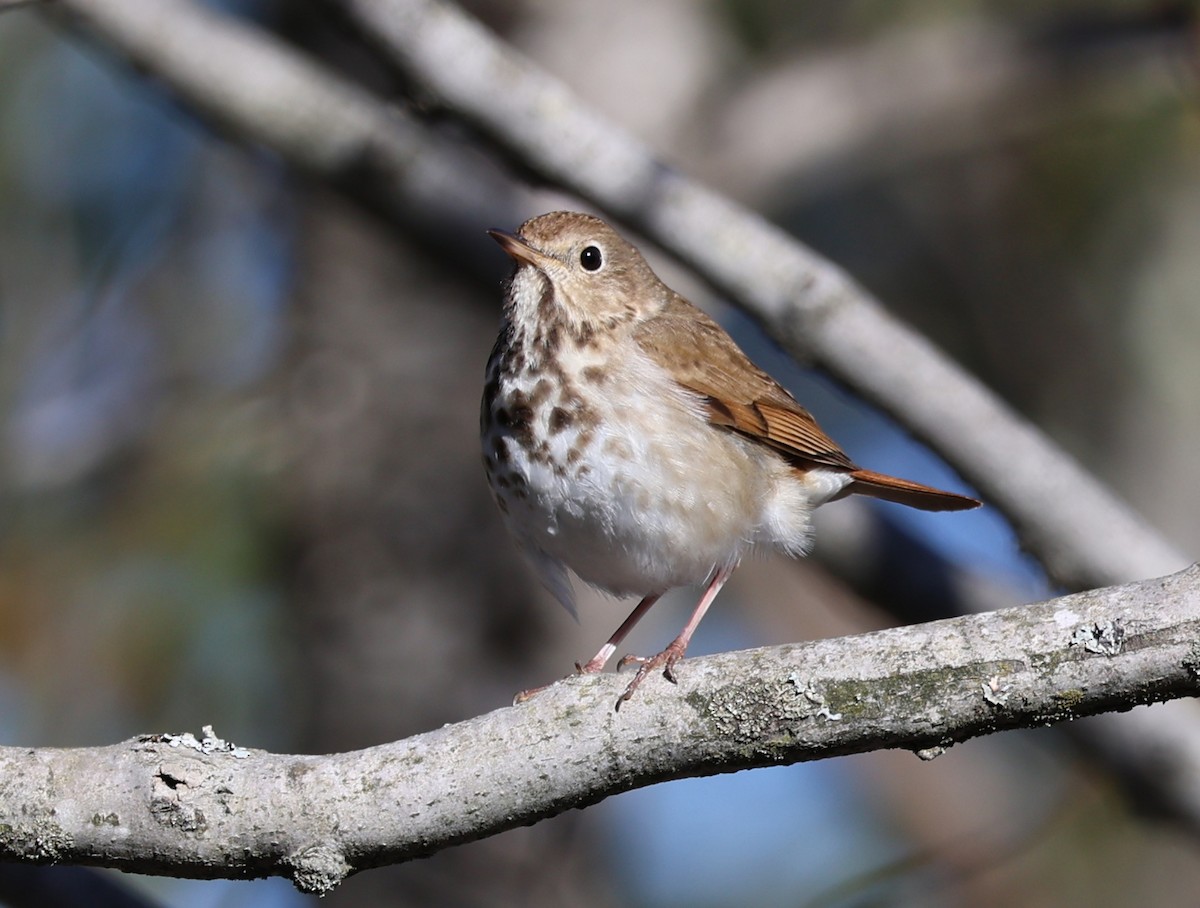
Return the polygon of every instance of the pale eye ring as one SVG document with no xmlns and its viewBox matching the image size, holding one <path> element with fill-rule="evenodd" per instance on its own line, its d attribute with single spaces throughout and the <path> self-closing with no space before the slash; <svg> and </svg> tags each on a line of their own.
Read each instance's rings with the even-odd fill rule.
<svg viewBox="0 0 1200 908">
<path fill-rule="evenodd" d="M 580 255 L 580 265 L 587 271 L 594 272 L 600 269 L 603 263 L 603 257 L 600 248 L 594 245 L 589 245 L 583 249 Z"/>
</svg>

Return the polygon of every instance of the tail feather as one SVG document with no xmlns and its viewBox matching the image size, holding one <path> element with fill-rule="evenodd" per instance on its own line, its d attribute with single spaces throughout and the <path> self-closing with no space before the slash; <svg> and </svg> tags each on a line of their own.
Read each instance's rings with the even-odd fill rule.
<svg viewBox="0 0 1200 908">
<path fill-rule="evenodd" d="M 980 506 L 981 502 L 970 497 L 937 489 L 911 481 L 863 469 L 857 469 L 849 473 L 852 481 L 844 490 L 843 495 L 858 494 L 900 504 L 927 511 L 953 511 L 973 509 Z"/>
</svg>

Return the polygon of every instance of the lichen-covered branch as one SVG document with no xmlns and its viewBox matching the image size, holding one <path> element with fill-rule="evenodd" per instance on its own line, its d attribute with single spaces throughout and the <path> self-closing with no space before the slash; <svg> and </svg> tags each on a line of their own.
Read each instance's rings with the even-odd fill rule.
<svg viewBox="0 0 1200 908">
<path fill-rule="evenodd" d="M 384 746 L 329 756 L 276 755 L 226 744 L 212 736 L 147 736 L 109 747 L 76 749 L 0 748 L 0 860 L 71 862 L 190 877 L 288 876 L 305 891 L 324 892 L 353 871 L 421 856 L 659 781 L 810 760 L 882 748 L 906 748 L 929 760 L 958 741 L 1004 729 L 1039 726 L 1197 693 L 1200 679 L 1200 566 L 1169 577 L 1064 597 L 1031 606 L 829 640 L 687 660 L 679 666 L 677 686 L 657 676 L 618 711 L 614 710 L 625 681 L 613 674 L 573 678 L 552 686 L 525 703 Z"/>
</svg>

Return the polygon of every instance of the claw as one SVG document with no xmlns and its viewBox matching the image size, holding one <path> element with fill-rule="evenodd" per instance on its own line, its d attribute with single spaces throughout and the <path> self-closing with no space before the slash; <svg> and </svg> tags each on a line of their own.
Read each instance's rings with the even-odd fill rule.
<svg viewBox="0 0 1200 908">
<path fill-rule="evenodd" d="M 627 654 L 618 663 L 618 670 L 629 664 L 638 663 L 639 669 L 619 698 L 616 709 L 620 709 L 620 704 L 629 700 L 645 678 L 652 672 L 661 667 L 663 676 L 672 683 L 677 683 L 675 667 L 683 658 L 685 646 L 676 639 L 666 649 L 652 657 L 643 657 Z"/>
<path fill-rule="evenodd" d="M 622 694 L 620 695 L 614 708 L 619 711 L 621 704 L 630 700 L 634 692 L 648 673 L 647 665 L 643 664 Z"/>
<path fill-rule="evenodd" d="M 548 684 L 526 690 L 520 691 L 514 695 L 512 702 L 514 706 L 524 703 L 537 694 L 547 689 L 550 685 Z"/>
</svg>

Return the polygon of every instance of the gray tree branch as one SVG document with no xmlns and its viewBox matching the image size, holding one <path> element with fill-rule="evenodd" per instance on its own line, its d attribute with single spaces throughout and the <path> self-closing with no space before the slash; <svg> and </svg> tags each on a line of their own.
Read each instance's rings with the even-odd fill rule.
<svg viewBox="0 0 1200 908">
<path fill-rule="evenodd" d="M 1035 605 L 843 638 L 696 658 L 681 664 L 677 686 L 657 676 L 618 712 L 612 708 L 625 682 L 616 675 L 577 677 L 552 686 L 527 702 L 387 745 L 330 756 L 279 755 L 235 747 L 211 736 L 147 736 L 109 747 L 73 749 L 0 748 L 0 860 L 76 863 L 203 878 L 285 875 L 306 891 L 323 893 L 356 871 L 418 857 L 663 780 L 799 762 L 881 748 L 905 748 L 931 760 L 956 742 L 1006 729 L 1039 726 L 1197 693 L 1200 674 L 1200 565 L 1168 577 L 1062 597 Z"/>
</svg>

